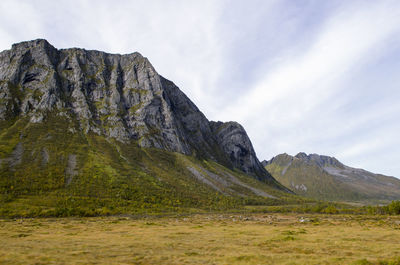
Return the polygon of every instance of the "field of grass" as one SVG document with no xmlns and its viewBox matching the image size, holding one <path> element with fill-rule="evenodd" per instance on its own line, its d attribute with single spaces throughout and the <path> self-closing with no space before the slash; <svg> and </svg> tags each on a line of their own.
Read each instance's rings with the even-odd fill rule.
<svg viewBox="0 0 400 265">
<path fill-rule="evenodd" d="M 205 214 L 200 215 L 157 217 L 107 217 L 28 219 L 0 220 L 0 264 L 400 264 L 400 216 L 336 215 L 262 214 Z"/>
</svg>

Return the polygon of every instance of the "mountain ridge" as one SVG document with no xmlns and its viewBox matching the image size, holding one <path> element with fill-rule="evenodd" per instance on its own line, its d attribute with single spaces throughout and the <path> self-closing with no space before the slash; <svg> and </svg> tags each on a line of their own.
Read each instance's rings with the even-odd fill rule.
<svg viewBox="0 0 400 265">
<path fill-rule="evenodd" d="M 278 155 L 267 161 L 262 161 L 262 165 L 280 182 L 288 188 L 292 189 L 298 194 L 312 198 L 319 199 L 337 200 L 358 201 L 378 200 L 387 201 L 394 200 L 400 198 L 400 180 L 395 177 L 372 173 L 363 169 L 354 168 L 345 165 L 333 157 L 315 154 L 306 154 L 301 152 L 294 156 L 289 155 L 285 153 Z"/>
</svg>

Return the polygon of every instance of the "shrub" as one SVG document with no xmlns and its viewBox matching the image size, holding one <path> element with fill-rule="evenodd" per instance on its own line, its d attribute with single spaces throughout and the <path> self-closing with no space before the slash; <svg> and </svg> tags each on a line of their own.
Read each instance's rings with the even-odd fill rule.
<svg viewBox="0 0 400 265">
<path fill-rule="evenodd" d="M 334 214 L 338 213 L 338 209 L 334 206 L 332 205 L 330 205 L 324 209 L 323 212 L 329 214 Z"/>
<path fill-rule="evenodd" d="M 388 213 L 391 214 L 396 215 L 400 214 L 400 201 L 393 201 L 387 206 L 388 210 Z"/>
</svg>

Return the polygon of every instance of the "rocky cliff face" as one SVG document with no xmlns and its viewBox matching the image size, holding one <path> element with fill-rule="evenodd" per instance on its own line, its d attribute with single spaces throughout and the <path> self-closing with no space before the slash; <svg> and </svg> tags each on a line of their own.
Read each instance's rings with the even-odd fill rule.
<svg viewBox="0 0 400 265">
<path fill-rule="evenodd" d="M 158 74 L 148 60 L 138 53 L 122 55 L 73 48 L 58 50 L 43 39 L 14 44 L 11 50 L 0 52 L 0 121 L 28 118 L 31 123 L 44 123 L 49 115 L 65 116 L 72 122 L 68 131 L 75 132 L 93 133 L 124 142 L 137 144 L 141 147 L 153 147 L 214 160 L 232 168 L 237 168 L 262 180 L 273 180 L 269 173 L 262 167 L 256 156 L 250 141 L 242 126 L 236 123 L 210 122 L 178 87 Z"/>
<path fill-rule="evenodd" d="M 246 132 L 242 126 L 236 122 L 211 122 L 211 127 L 213 132 L 216 137 L 218 145 L 220 146 L 225 154 L 229 155 L 229 160 L 234 166 L 234 167 L 242 169 L 245 172 L 250 174 L 255 172 L 259 175 L 263 175 L 264 170 L 263 166 L 259 163 L 253 148 L 250 140 Z"/>
<path fill-rule="evenodd" d="M 344 168 L 344 165 L 336 159 L 337 158 L 321 155 L 315 154 L 311 154 L 307 155 L 307 154 L 303 152 L 299 152 L 295 157 L 307 163 L 313 164 L 314 163 L 319 166 L 322 167 L 327 167 L 331 166 L 333 167 Z"/>
</svg>

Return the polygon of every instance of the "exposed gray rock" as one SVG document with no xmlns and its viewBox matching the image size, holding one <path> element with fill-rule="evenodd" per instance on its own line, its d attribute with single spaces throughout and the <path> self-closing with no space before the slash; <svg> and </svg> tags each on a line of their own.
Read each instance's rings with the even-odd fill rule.
<svg viewBox="0 0 400 265">
<path fill-rule="evenodd" d="M 224 175 L 233 183 L 246 188 L 253 192 L 255 194 L 262 197 L 269 198 L 277 198 L 257 188 L 255 188 L 249 185 L 244 183 L 238 179 L 234 176 L 230 174 L 225 172 L 220 172 Z"/>
<path fill-rule="evenodd" d="M 241 181 L 236 177 L 224 171 L 219 171 L 218 174 L 211 172 L 204 168 L 200 166 L 200 171 L 195 168 L 191 166 L 186 167 L 197 179 L 216 190 L 224 194 L 229 195 L 220 188 L 222 188 L 227 191 L 231 194 L 235 194 L 241 196 L 246 197 L 246 195 L 241 194 L 234 190 L 232 186 L 236 185 L 248 190 L 255 195 L 260 196 L 266 198 L 277 198 L 271 195 L 260 189 L 251 186 Z"/>
<path fill-rule="evenodd" d="M 11 154 L 11 156 L 9 159 L 9 163 L 10 167 L 14 167 L 22 163 L 22 158 L 24 150 L 22 143 L 18 143 Z"/>
<path fill-rule="evenodd" d="M 294 157 L 300 159 L 309 163 L 314 163 L 321 167 L 326 166 L 338 167 L 343 168 L 344 166 L 343 164 L 339 162 L 336 158 L 322 155 L 314 154 L 310 154 L 308 155 L 302 152 L 300 152 Z"/>
<path fill-rule="evenodd" d="M 1 167 L 3 163 L 7 163 L 10 168 L 12 169 L 16 166 L 20 164 L 21 164 L 24 152 L 24 149 L 22 143 L 18 143 L 14 148 L 10 156 L 2 159 L 0 159 L 0 167 Z"/>
<path fill-rule="evenodd" d="M 186 168 L 200 181 L 211 187 L 221 193 L 225 194 L 220 188 L 206 178 L 203 174 L 193 167 L 190 166 Z"/>
<path fill-rule="evenodd" d="M 66 186 L 68 186 L 71 182 L 74 176 L 76 176 L 78 173 L 76 169 L 77 164 L 76 155 L 72 154 L 71 153 L 68 157 L 67 166 L 65 170 L 65 177 L 66 175 L 65 182 Z"/>
<path fill-rule="evenodd" d="M 231 163 L 236 167 L 249 174 L 253 174 L 259 176 L 264 176 L 269 174 L 264 168 L 257 158 L 251 142 L 244 129 L 241 125 L 235 122 L 211 122 L 213 132 L 216 136 L 218 144 L 220 145 L 223 151 L 229 158 Z"/>
<path fill-rule="evenodd" d="M 85 133 L 91 132 L 124 142 L 135 143 L 141 147 L 153 147 L 214 160 L 227 166 L 237 168 L 260 179 L 273 182 L 275 181 L 259 162 L 249 139 L 242 126 L 236 123 L 210 123 L 204 115 L 183 92 L 170 81 L 159 75 L 147 59 L 138 53 L 120 55 L 74 48 L 57 50 L 45 40 L 41 39 L 14 44 L 11 49 L 0 53 L 0 121 L 20 117 L 28 117 L 31 123 L 44 123 L 49 115 L 58 115 L 79 123 L 79 129 L 72 125 L 69 131 L 74 132 L 78 129 Z"/>
<path fill-rule="evenodd" d="M 307 190 L 307 189 L 306 185 L 302 184 L 298 185 L 299 184 L 294 184 L 292 181 L 292 187 L 297 190 L 300 190 L 306 192 Z"/>
<path fill-rule="evenodd" d="M 47 149 L 48 148 L 43 148 L 41 152 L 42 160 L 41 162 L 42 166 L 46 166 L 49 161 L 49 153 Z"/>
</svg>

